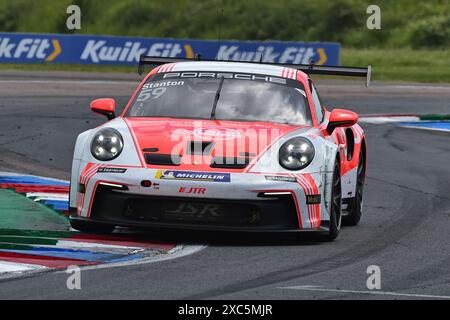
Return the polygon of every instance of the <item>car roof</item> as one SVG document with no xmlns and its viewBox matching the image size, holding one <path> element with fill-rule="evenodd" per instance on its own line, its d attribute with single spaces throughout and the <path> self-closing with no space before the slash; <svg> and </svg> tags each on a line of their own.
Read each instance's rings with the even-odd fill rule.
<svg viewBox="0 0 450 320">
<path fill-rule="evenodd" d="M 217 72 L 247 73 L 259 74 L 294 79 L 301 79 L 304 83 L 309 77 L 303 72 L 299 70 L 276 65 L 238 62 L 210 61 L 193 61 L 191 62 L 180 62 L 161 65 L 157 72 L 159 73 L 164 72 L 202 71 Z"/>
</svg>

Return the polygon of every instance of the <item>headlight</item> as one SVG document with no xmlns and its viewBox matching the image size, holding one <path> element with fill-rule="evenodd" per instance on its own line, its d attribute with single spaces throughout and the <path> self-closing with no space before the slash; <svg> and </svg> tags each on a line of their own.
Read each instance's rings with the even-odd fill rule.
<svg viewBox="0 0 450 320">
<path fill-rule="evenodd" d="M 101 161 L 109 161 L 114 159 L 119 156 L 122 151 L 123 147 L 123 138 L 117 130 L 111 128 L 107 128 L 99 131 L 94 137 L 91 143 L 91 152 L 93 156 L 97 159 Z"/>
<path fill-rule="evenodd" d="M 308 166 L 314 158 L 315 152 L 314 146 L 312 144 L 308 139 L 304 138 L 292 138 L 286 142 L 282 145 L 279 151 L 279 161 L 280 165 L 286 169 L 291 170 L 299 170 L 304 168 Z"/>
</svg>

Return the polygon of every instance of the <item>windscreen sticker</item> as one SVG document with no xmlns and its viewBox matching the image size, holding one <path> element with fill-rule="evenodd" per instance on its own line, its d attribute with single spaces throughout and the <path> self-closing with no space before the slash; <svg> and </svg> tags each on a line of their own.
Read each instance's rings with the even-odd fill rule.
<svg viewBox="0 0 450 320">
<path fill-rule="evenodd" d="M 300 93 L 306 98 L 306 92 L 305 91 L 298 88 L 295 88 L 295 90 L 296 90 Z"/>
<path fill-rule="evenodd" d="M 137 99 L 137 102 L 143 102 L 149 100 L 150 98 L 154 99 L 158 99 L 159 98 L 167 92 L 167 87 L 180 86 L 182 86 L 186 83 L 183 81 L 165 81 L 163 82 L 150 82 L 143 85 L 142 90 L 139 95 Z"/>
<path fill-rule="evenodd" d="M 180 86 L 184 85 L 186 83 L 183 81 L 166 81 L 164 82 L 152 82 L 144 84 L 144 85 L 142 88 L 143 90 L 148 89 L 156 88 L 161 87 Z"/>
<path fill-rule="evenodd" d="M 137 102 L 142 102 L 147 100 L 151 98 L 156 99 L 157 99 L 167 92 L 167 88 L 163 87 L 158 87 L 160 88 L 148 89 L 143 89 L 140 93 L 137 99 Z"/>
<path fill-rule="evenodd" d="M 287 80 L 283 78 L 265 75 L 250 74 L 242 73 L 235 73 L 213 72 L 173 72 L 169 73 L 162 74 L 164 79 L 177 78 L 214 78 L 221 79 L 219 78 L 229 79 L 246 80 L 261 81 L 280 84 L 287 84 Z"/>
</svg>

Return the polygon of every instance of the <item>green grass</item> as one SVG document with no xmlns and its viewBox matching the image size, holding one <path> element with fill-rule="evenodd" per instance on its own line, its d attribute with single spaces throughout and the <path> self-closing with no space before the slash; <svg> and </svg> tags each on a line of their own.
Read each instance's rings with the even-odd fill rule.
<svg viewBox="0 0 450 320">
<path fill-rule="evenodd" d="M 413 0 L 360 0 L 234 0 L 109 0 L 0 0 L 0 31 L 23 32 L 70 33 L 66 27 L 66 9 L 69 4 L 77 4 L 82 10 L 82 28 L 77 33 L 173 38 L 216 39 L 220 31 L 222 39 L 247 40 L 336 41 L 347 47 L 363 48 L 368 47 L 381 48 L 396 47 L 431 48 L 450 48 L 450 0 L 431 0 L 423 1 Z M 369 30 L 366 26 L 367 15 L 366 10 L 370 4 L 377 4 L 381 10 L 381 30 Z"/>
<path fill-rule="evenodd" d="M 343 49 L 341 55 L 341 65 L 362 66 L 371 64 L 373 68 L 373 80 L 386 80 L 416 82 L 450 83 L 450 50 L 422 50 L 400 49 Z"/>
<path fill-rule="evenodd" d="M 366 66 L 371 63 L 373 69 L 373 80 L 436 83 L 450 83 L 450 50 L 423 50 L 401 49 L 353 49 L 343 48 L 341 55 L 341 64 L 351 66 Z M 119 72 L 132 73 L 137 72 L 137 67 L 125 66 L 111 66 L 73 65 L 53 64 L 47 63 L 45 64 L 0 64 L 0 70 L 20 70 L 43 71 L 79 71 L 102 72 Z"/>
</svg>

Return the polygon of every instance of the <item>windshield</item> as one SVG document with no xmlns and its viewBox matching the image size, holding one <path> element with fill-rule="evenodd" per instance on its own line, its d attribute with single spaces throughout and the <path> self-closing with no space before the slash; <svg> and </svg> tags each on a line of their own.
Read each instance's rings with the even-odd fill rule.
<svg viewBox="0 0 450 320">
<path fill-rule="evenodd" d="M 311 125 L 311 118 L 303 85 L 297 81 L 289 79 L 253 74 L 218 73 L 210 72 L 187 72 L 181 73 L 180 72 L 157 74 L 149 79 L 143 86 L 127 112 L 126 117 L 162 117 L 227 120 L 248 121 L 263 121 L 305 125 Z"/>
</svg>

